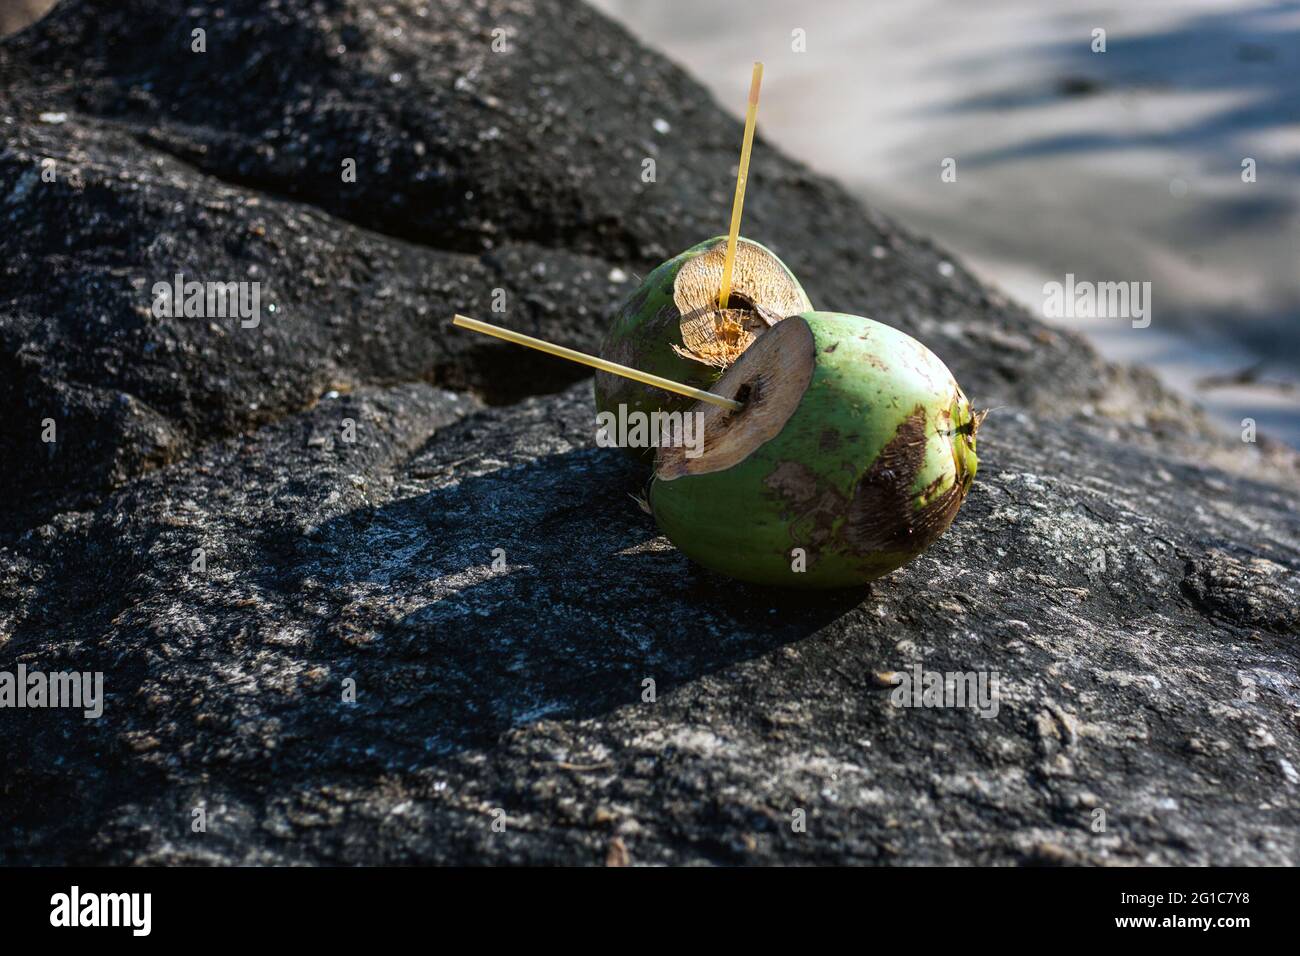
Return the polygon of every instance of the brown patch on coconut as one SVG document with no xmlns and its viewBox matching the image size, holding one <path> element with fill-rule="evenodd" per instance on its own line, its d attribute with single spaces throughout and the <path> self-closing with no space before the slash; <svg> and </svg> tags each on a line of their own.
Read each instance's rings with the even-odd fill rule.
<svg viewBox="0 0 1300 956">
<path fill-rule="evenodd" d="M 763 483 L 782 505 L 784 518 L 788 523 L 805 522 L 807 529 L 799 542 L 806 550 L 810 564 L 815 563 L 822 551 L 833 538 L 837 521 L 844 514 L 846 502 L 842 494 L 822 482 L 811 468 L 800 462 L 780 461 Z"/>
<path fill-rule="evenodd" d="M 925 461 L 927 441 L 925 409 L 918 404 L 858 482 L 849 506 L 845 537 L 857 552 L 919 552 L 939 537 L 951 523 L 964 499 L 967 484 L 955 481 L 944 491 L 926 501 L 920 508 L 914 507 L 912 488 Z M 925 490 L 927 497 L 933 493 L 933 485 Z"/>
</svg>

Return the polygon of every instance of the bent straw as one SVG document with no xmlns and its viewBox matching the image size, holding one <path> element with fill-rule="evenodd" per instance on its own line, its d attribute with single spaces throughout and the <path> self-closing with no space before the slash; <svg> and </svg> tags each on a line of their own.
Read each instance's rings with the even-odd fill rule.
<svg viewBox="0 0 1300 956">
<path fill-rule="evenodd" d="M 632 368 L 561 346 L 555 345 L 533 337 L 461 315 L 457 313 L 452 320 L 455 325 L 495 337 L 646 384 L 735 411 L 743 407 L 740 402 Z"/>
<path fill-rule="evenodd" d="M 719 299 L 720 308 L 724 309 L 728 307 L 733 269 L 753 138 L 763 67 L 762 62 L 755 62 L 753 66 L 742 149 L 735 194 Z"/>
</svg>

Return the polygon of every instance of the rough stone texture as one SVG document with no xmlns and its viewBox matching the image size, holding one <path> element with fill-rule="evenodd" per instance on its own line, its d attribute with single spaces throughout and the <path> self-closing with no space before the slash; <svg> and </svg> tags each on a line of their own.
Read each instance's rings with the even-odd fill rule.
<svg viewBox="0 0 1300 956">
<path fill-rule="evenodd" d="M 0 276 L 0 494 L 0 668 L 103 670 L 109 699 L 99 721 L 68 711 L 0 710 L 0 863 L 783 862 L 956 863 L 1297 863 L 1300 859 L 1299 531 L 1297 457 L 1283 448 L 1217 436 L 1145 373 L 1104 365 L 1078 338 L 1043 327 L 925 244 L 759 141 L 745 230 L 786 259 L 818 307 L 866 313 L 921 337 L 949 364 L 977 405 L 999 406 L 981 432 L 981 476 L 955 525 L 928 555 L 863 591 L 806 596 L 743 587 L 692 568 L 635 504 L 645 476 L 618 452 L 594 448 L 590 386 L 576 369 L 446 327 L 453 310 L 490 317 L 494 288 L 506 290 L 506 324 L 589 348 L 637 273 L 722 227 L 740 129 L 683 73 L 592 12 L 566 3 L 233 2 L 178 10 L 170 1 L 63 2 L 47 19 L 0 44 Z M 151 317 L 149 287 L 179 271 L 203 280 L 263 280 L 262 324 Z M 997 670 L 1002 681 L 999 713 L 895 707 L 881 674 L 920 664 L 937 671 Z M 208 54 L 187 52 L 194 25 L 207 28 Z M 343 157 L 358 158 L 358 184 L 339 183 Z M 54 450 L 39 440 L 44 417 L 60 426 Z M 641 158 L 656 158 L 658 182 L 641 183 Z M 507 29 L 509 52 L 490 51 L 494 27 Z M 207 833 L 190 832 L 193 808 L 207 809 Z M 43 159 L 56 159 L 57 183 L 40 180 Z M 807 811 L 808 833 L 791 832 L 794 809 Z"/>
</svg>

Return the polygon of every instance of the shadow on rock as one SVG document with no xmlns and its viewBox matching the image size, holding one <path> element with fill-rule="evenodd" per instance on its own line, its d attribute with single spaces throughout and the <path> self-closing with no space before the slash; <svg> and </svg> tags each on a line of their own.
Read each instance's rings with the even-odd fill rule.
<svg viewBox="0 0 1300 956">
<path fill-rule="evenodd" d="M 315 654 L 341 677 L 356 672 L 359 710 L 382 723 L 368 734 L 428 752 L 449 752 L 543 718 L 592 717 L 643 699 L 652 679 L 656 695 L 814 633 L 860 603 L 867 591 L 809 595 L 750 588 L 700 570 L 668 543 L 626 492 L 637 487 L 637 468 L 617 453 L 588 449 L 545 456 L 534 462 L 475 475 L 422 495 L 354 511 L 328 522 L 308 539 L 293 578 L 281 578 L 281 586 L 311 596 L 328 592 L 337 604 Z"/>
</svg>

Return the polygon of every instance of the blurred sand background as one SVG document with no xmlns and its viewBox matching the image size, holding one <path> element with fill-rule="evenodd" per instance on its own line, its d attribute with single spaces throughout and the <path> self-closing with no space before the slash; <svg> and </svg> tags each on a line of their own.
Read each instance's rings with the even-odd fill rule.
<svg viewBox="0 0 1300 956">
<path fill-rule="evenodd" d="M 1300 5 L 1243 0 L 872 0 L 812 0 L 798 4 L 773 0 L 594 0 L 595 4 L 698 76 L 735 113 L 743 112 L 752 59 L 766 63 L 758 130 L 767 140 L 849 185 L 865 199 L 958 252 L 969 266 L 1043 317 L 1043 283 L 1069 274 L 1096 281 L 1152 281 L 1151 327 L 1137 330 L 1126 319 L 1060 320 L 1084 332 L 1107 357 L 1145 363 L 1232 428 L 1249 415 L 1266 432 L 1300 446 Z M 1205 387 L 1205 379 L 1245 371 L 1258 381 L 1245 387 Z M 957 182 L 941 183 L 940 164 L 946 156 L 957 159 Z M 1257 182 L 1243 183 L 1241 161 L 1257 160 Z M 1092 53 L 1092 30 L 1107 31 L 1107 52 Z M 791 32 L 805 30 L 807 52 L 792 52 Z"/>
<path fill-rule="evenodd" d="M 1124 319 L 1054 320 L 1085 332 L 1106 357 L 1146 364 L 1232 429 L 1251 416 L 1264 431 L 1300 447 L 1300 123 L 1300 1 L 1226 0 L 872 0 L 593 0 L 594 4 L 700 77 L 726 107 L 742 112 L 752 59 L 766 62 L 759 128 L 762 136 L 959 253 L 974 270 L 1043 317 L 1043 282 L 1078 279 L 1152 281 L 1153 315 L 1150 327 L 1136 330 Z M 0 34 L 18 29 L 52 6 L 51 0 L 0 0 Z M 957 181 L 942 183 L 939 164 L 948 156 L 957 160 Z M 1246 156 L 1257 160 L 1257 182 L 1243 183 L 1240 165 Z M 1092 30 L 1106 29 L 1107 52 L 1092 52 Z M 806 34 L 806 53 L 791 50 L 794 29 Z"/>
<path fill-rule="evenodd" d="M 20 29 L 36 19 L 54 5 L 54 0 L 0 0 L 0 37 Z"/>
</svg>

